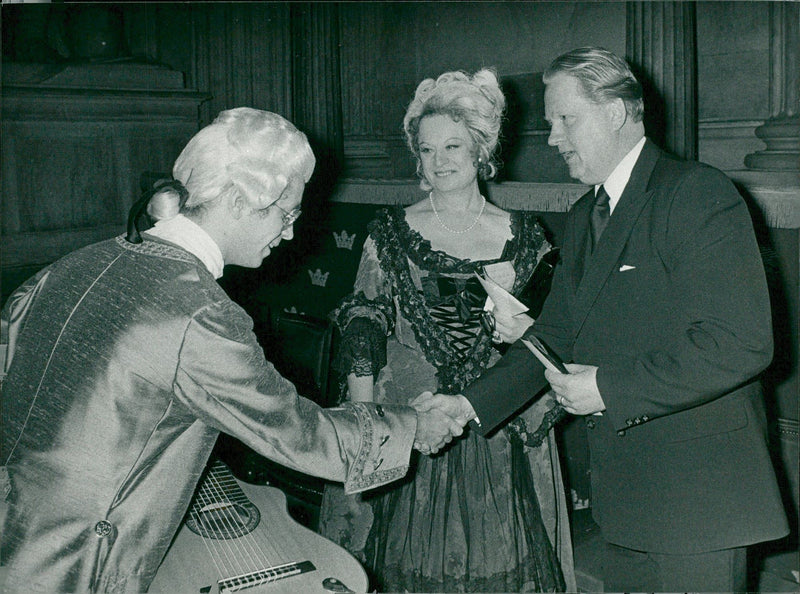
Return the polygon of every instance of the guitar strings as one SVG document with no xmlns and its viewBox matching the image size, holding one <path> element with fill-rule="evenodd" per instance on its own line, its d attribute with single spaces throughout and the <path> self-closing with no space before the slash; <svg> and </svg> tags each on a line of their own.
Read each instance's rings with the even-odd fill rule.
<svg viewBox="0 0 800 594">
<path fill-rule="evenodd" d="M 210 502 L 218 506 L 225 503 L 228 507 L 220 508 L 210 515 L 213 523 L 213 528 L 219 533 L 232 537 L 227 539 L 215 539 L 214 547 L 222 553 L 228 561 L 229 577 L 234 577 L 247 574 L 259 569 L 252 551 L 254 543 L 246 542 L 252 539 L 252 535 L 244 535 L 238 538 L 235 537 L 236 531 L 234 525 L 233 515 L 235 511 L 232 503 L 221 486 L 215 468 L 210 474 L 206 486 L 208 490 L 206 494 Z M 247 559 L 252 567 L 247 568 Z M 262 561 L 268 561 L 264 557 Z"/>
<path fill-rule="evenodd" d="M 271 485 L 253 493 L 252 502 L 249 490 L 235 478 L 228 467 L 220 461 L 216 461 L 209 469 L 199 486 L 189 511 L 188 529 L 200 536 L 217 572 L 217 586 L 220 592 L 231 592 L 253 587 L 259 591 L 287 591 L 273 582 L 321 568 L 317 561 L 324 563 L 331 552 L 322 547 L 309 562 L 309 548 L 314 546 L 303 533 L 312 531 L 294 521 L 287 512 L 285 495 Z M 292 588 L 302 583 L 313 589 L 313 577 L 289 580 L 286 587 Z M 277 564 L 270 564 L 265 548 L 278 558 L 292 557 Z M 353 563 L 361 572 L 361 576 L 351 573 L 352 580 L 362 580 L 365 588 L 367 583 L 359 564 L 353 559 Z M 211 533 L 232 538 L 210 538 Z M 340 564 L 347 570 L 347 558 Z M 245 569 L 248 561 L 252 564 L 252 569 Z M 304 580 L 312 579 L 311 585 Z"/>
<path fill-rule="evenodd" d="M 207 484 L 208 490 L 206 494 L 211 502 L 217 506 L 217 510 L 209 515 L 211 519 L 211 526 L 216 532 L 229 536 L 233 536 L 235 531 L 232 525 L 231 507 L 219 508 L 220 505 L 230 504 L 229 499 L 221 489 L 214 470 L 209 477 Z M 225 540 L 215 539 L 213 544 L 214 548 L 221 552 L 220 559 L 223 554 L 227 562 L 227 573 L 222 573 L 219 577 L 228 578 L 234 578 L 249 573 L 253 570 L 246 567 L 246 557 L 249 557 L 252 564 L 252 555 L 243 555 L 243 541 L 234 538 Z"/>
<path fill-rule="evenodd" d="M 205 522 L 201 511 L 207 502 L 206 495 L 206 481 L 204 481 L 196 495 L 196 499 L 192 506 L 191 515 L 199 529 L 205 526 Z M 218 575 L 224 575 L 225 570 L 220 564 L 221 560 L 215 554 L 210 539 L 201 534 L 201 538 L 206 548 L 208 553 L 216 567 Z"/>
<path fill-rule="evenodd" d="M 208 485 L 211 478 L 211 472 L 208 478 L 204 481 L 199 492 L 198 491 L 196 506 L 193 513 L 197 526 L 202 530 L 207 532 L 220 528 L 214 525 L 219 522 L 212 514 L 207 521 L 208 514 L 202 512 L 206 507 L 214 504 L 214 500 L 211 498 L 210 489 Z M 207 535 L 203 535 L 203 541 L 208 551 L 217 568 L 218 575 L 223 576 L 227 574 L 230 569 L 231 559 L 226 559 L 227 555 L 216 550 L 218 544 L 215 539 L 211 538 Z"/>
<path fill-rule="evenodd" d="M 213 547 L 221 552 L 219 559 L 226 558 L 229 566 L 234 572 L 230 577 L 244 576 L 257 571 L 273 576 L 278 574 L 270 569 L 278 564 L 270 563 L 270 558 L 252 532 L 237 537 L 237 527 L 242 525 L 236 513 L 234 498 L 239 488 L 232 476 L 224 476 L 220 480 L 220 475 L 228 475 L 225 471 L 214 467 L 201 491 L 201 497 L 217 509 L 210 515 L 215 529 L 220 533 L 228 535 L 233 538 L 213 543 Z M 269 545 L 273 556 L 279 559 L 282 557 L 273 545 Z M 238 495 L 248 501 L 241 491 Z M 220 504 L 228 506 L 219 508 Z M 249 560 L 250 568 L 246 568 Z"/>
</svg>

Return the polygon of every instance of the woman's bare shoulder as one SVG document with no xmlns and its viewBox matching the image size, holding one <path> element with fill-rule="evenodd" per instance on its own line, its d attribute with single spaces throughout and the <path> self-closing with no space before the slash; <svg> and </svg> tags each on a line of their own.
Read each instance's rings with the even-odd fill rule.
<svg viewBox="0 0 800 594">
<path fill-rule="evenodd" d="M 492 228 L 502 233 L 509 228 L 511 220 L 511 213 L 493 204 L 487 202 L 484 214 L 487 224 Z"/>
<path fill-rule="evenodd" d="M 431 206 L 430 202 L 428 198 L 424 198 L 403 208 L 407 214 L 414 214 L 422 212 L 431 212 Z"/>
<path fill-rule="evenodd" d="M 433 213 L 429 200 L 426 198 L 405 207 L 404 209 L 406 220 L 412 228 L 417 228 L 427 220 Z"/>
</svg>

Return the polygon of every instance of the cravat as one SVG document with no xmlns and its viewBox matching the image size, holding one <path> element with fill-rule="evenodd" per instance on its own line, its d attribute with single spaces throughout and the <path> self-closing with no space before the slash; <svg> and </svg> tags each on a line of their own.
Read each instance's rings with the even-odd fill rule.
<svg viewBox="0 0 800 594">
<path fill-rule="evenodd" d="M 609 202 L 610 198 L 603 186 L 604 185 L 600 185 L 596 195 L 595 203 L 591 214 L 590 225 L 590 230 L 592 243 L 591 246 L 593 252 L 608 222 L 610 215 L 610 206 Z"/>
</svg>

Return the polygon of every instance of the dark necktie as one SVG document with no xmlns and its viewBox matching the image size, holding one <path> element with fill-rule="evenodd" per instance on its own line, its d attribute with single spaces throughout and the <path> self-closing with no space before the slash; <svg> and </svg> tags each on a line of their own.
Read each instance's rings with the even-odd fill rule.
<svg viewBox="0 0 800 594">
<path fill-rule="evenodd" d="M 609 196 L 602 184 L 597 191 L 595 203 L 591 214 L 590 225 L 590 230 L 592 243 L 591 246 L 593 252 L 608 222 L 610 215 L 610 211 Z"/>
</svg>

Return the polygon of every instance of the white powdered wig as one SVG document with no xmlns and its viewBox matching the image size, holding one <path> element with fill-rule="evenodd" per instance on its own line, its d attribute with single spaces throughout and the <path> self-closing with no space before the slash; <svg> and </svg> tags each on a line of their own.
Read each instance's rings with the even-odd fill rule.
<svg viewBox="0 0 800 594">
<path fill-rule="evenodd" d="M 250 207 L 258 209 L 266 208 L 278 199 L 291 178 L 298 177 L 307 183 L 315 167 L 315 158 L 305 135 L 290 122 L 278 114 L 246 107 L 222 111 L 211 124 L 198 132 L 183 149 L 173 168 L 173 177 L 181 182 L 190 193 L 185 206 L 191 208 L 217 198 L 227 190 L 235 189 L 242 194 Z"/>
</svg>

